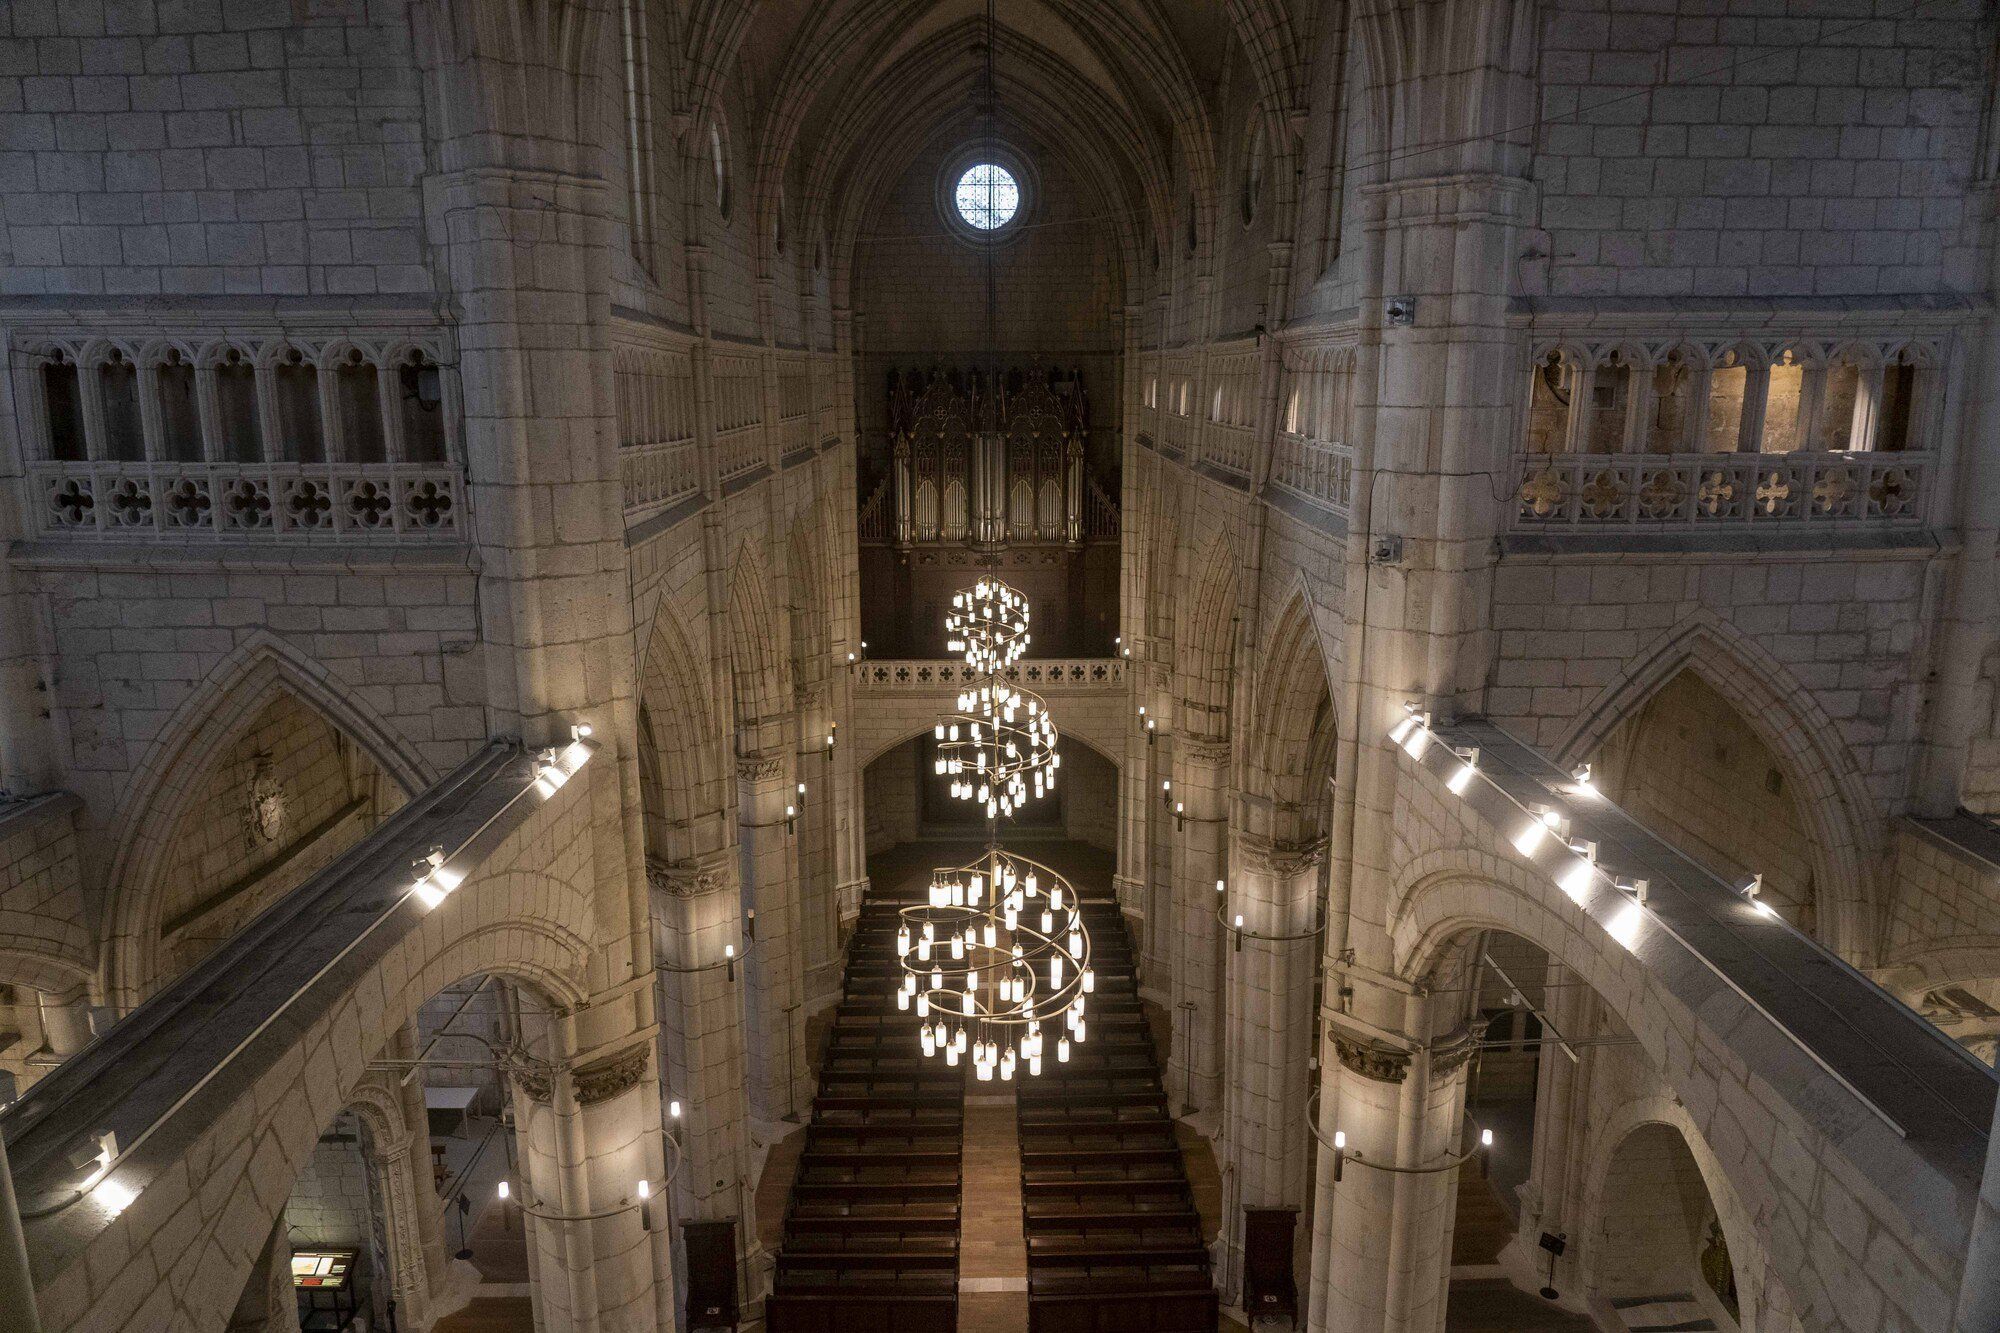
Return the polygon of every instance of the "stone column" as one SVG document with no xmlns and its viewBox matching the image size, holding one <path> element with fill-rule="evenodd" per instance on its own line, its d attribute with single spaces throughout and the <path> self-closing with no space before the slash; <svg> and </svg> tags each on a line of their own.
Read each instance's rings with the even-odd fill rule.
<svg viewBox="0 0 2000 1333">
<path fill-rule="evenodd" d="M 379 1145 L 375 1164 L 385 1215 L 390 1270 L 389 1279 L 399 1325 L 422 1329 L 429 1323 L 430 1286 L 425 1255 L 425 1239 L 419 1218 L 420 1200 L 428 1193 L 435 1214 L 435 1190 L 430 1187 L 430 1166 L 427 1153 L 419 1150 L 428 1140 L 427 1133 L 413 1132 L 401 1143 L 391 1146 Z"/>
<path fill-rule="evenodd" d="M 824 747 L 830 720 L 829 689 L 822 679 L 797 686 L 799 737 L 796 783 L 806 784 L 807 792 L 798 802 L 797 839 L 800 884 L 802 965 L 805 977 L 804 995 L 811 1001 L 837 993 L 840 985 L 839 908 L 835 871 L 837 808 L 831 775 L 835 755 Z"/>
<path fill-rule="evenodd" d="M 738 965 L 733 981 L 723 962 L 725 945 L 741 943 L 740 887 L 735 849 L 725 849 L 678 863 L 649 865 L 656 953 L 662 967 L 658 980 L 665 1097 L 680 1101 L 680 1162 L 672 1195 L 680 1217 L 701 1220 L 752 1216 L 747 1180 L 744 1036 L 741 1004 L 746 968 Z M 747 1261 L 757 1243 L 753 1228 L 745 1224 L 737 1232 Z"/>
<path fill-rule="evenodd" d="M 1307 937 L 1282 941 L 1241 940 L 1225 926 L 1227 989 L 1224 1144 L 1228 1166 L 1224 1179 L 1222 1285 L 1232 1304 L 1240 1299 L 1243 1246 L 1243 1207 L 1304 1207 L 1307 1201 L 1307 1107 L 1311 1086 L 1314 961 L 1319 942 L 1313 935 L 1324 844 L 1278 845 L 1238 832 L 1223 919 L 1232 924 L 1239 913 L 1249 934 Z"/>
<path fill-rule="evenodd" d="M 840 724 L 833 753 L 825 768 L 831 782 L 837 912 L 835 947 L 838 956 L 845 931 L 856 917 L 868 883 L 865 838 L 865 814 L 862 795 L 862 770 L 855 740 L 853 692 L 856 672 L 850 667 L 831 673 L 832 718 Z M 836 639 L 836 649 L 844 663 L 847 650 Z M 859 638 L 846 639 L 858 656 Z M 842 573 L 842 580 L 852 579 L 852 574 Z"/>
<path fill-rule="evenodd" d="M 1443 1167 L 1461 1152 L 1466 1064 L 1475 1046 L 1466 1031 L 1425 1050 L 1406 1052 L 1358 1029 L 1334 1026 L 1325 1043 L 1320 1131 L 1326 1142 L 1343 1132 L 1349 1155 L 1336 1181 L 1334 1154 L 1322 1147 L 1318 1161 L 1319 1207 L 1328 1215 L 1324 1226 L 1316 1215 L 1315 1257 L 1310 1328 L 1330 1331 L 1382 1330 L 1386 1333 L 1434 1333 L 1442 1328 L 1458 1176 L 1451 1170 L 1415 1173 L 1382 1167 Z"/>
<path fill-rule="evenodd" d="M 756 912 L 754 942 L 746 943 L 747 964 L 746 1013 L 749 1108 L 754 1119 L 767 1122 L 800 1115 L 809 1106 L 811 1079 L 804 1052 L 803 983 L 796 823 L 787 819 L 786 807 L 795 804 L 794 771 L 784 751 L 771 751 L 738 758 L 740 841 L 743 906 Z"/>
<path fill-rule="evenodd" d="M 1140 811 L 1147 848 L 1146 917 L 1141 939 L 1141 978 L 1149 997 L 1171 1006 L 1171 986 L 1180 924 L 1174 907 L 1175 823 L 1168 808 L 1158 800 L 1158 781 L 1173 773 L 1173 741 L 1156 729 L 1143 745 L 1150 802 Z M 1154 701 L 1161 697 L 1157 690 L 1149 695 Z"/>
<path fill-rule="evenodd" d="M 65 1059 L 81 1050 L 92 1038 L 88 989 L 81 982 L 63 992 L 38 992 L 38 1005 L 46 1049 L 54 1056 Z"/>
<path fill-rule="evenodd" d="M 1175 801 L 1186 808 L 1175 815 L 1174 902 L 1179 928 L 1179 946 L 1172 971 L 1174 1042 L 1169 1074 L 1170 1094 L 1178 1088 L 1185 1105 L 1201 1111 L 1219 1108 L 1222 1076 L 1223 990 L 1223 931 L 1216 916 L 1218 900 L 1214 884 L 1226 874 L 1227 838 L 1226 805 L 1229 749 L 1226 741 L 1180 736 L 1176 742 Z"/>
<path fill-rule="evenodd" d="M 1545 1262 L 1537 1245 L 1542 1231 L 1561 1233 L 1571 1230 L 1571 1211 L 1582 1186 L 1577 1168 L 1587 1135 L 1591 1064 L 1595 1048 L 1579 1047 L 1574 1061 L 1545 1028 L 1539 1054 L 1530 1169 L 1519 1190 L 1521 1208 L 1514 1246 L 1535 1263 Z M 1575 983 L 1564 965 L 1551 961 L 1545 967 L 1544 1013 L 1566 1037 L 1579 1038 L 1592 1032 L 1597 1001 L 1593 993 Z"/>
<path fill-rule="evenodd" d="M 413 1069 L 395 1082 L 404 1124 L 410 1127 L 409 1146 L 418 1159 L 412 1163 L 415 1187 L 411 1197 L 410 1221 L 415 1230 L 415 1241 L 422 1266 L 411 1276 L 427 1293 L 437 1291 L 447 1282 L 449 1258 L 444 1231 L 443 1205 L 434 1186 L 428 1151 L 428 1116 L 424 1096 L 424 1079 L 422 1069 Z M 416 1060 L 419 1047 L 417 1022 L 413 1017 L 397 1029 L 387 1044 L 386 1055 L 395 1061 Z"/>
</svg>

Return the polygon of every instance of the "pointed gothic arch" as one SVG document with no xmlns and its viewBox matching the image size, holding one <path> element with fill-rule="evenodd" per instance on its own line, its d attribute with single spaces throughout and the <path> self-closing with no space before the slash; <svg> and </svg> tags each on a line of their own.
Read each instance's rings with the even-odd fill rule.
<svg viewBox="0 0 2000 1333">
<path fill-rule="evenodd" d="M 1182 735 L 1222 739 L 1229 737 L 1230 705 L 1233 691 L 1238 590 L 1236 555 L 1228 540 L 1217 534 L 1192 565 L 1191 591 L 1180 626 L 1180 647 L 1176 655 L 1179 703 L 1174 728 Z"/>
<path fill-rule="evenodd" d="M 1249 756 L 1254 788 L 1272 802 L 1272 835 L 1293 842 L 1320 833 L 1317 816 L 1326 806 L 1327 784 L 1332 778 L 1337 729 L 1330 672 L 1313 612 L 1313 603 L 1301 578 L 1297 579 L 1266 645 L 1257 682 L 1256 725 L 1251 735 Z"/>
<path fill-rule="evenodd" d="M 1832 719 L 1783 663 L 1734 625 L 1703 608 L 1664 633 L 1582 711 L 1552 755 L 1565 768 L 1582 762 L 1682 672 L 1689 672 L 1727 701 L 1755 737 L 1784 765 L 1812 849 L 1814 878 L 1821 889 L 1820 937 L 1852 963 L 1870 965 L 1879 946 L 1880 896 L 1874 886 L 1884 832 L 1860 771 Z"/>
<path fill-rule="evenodd" d="M 764 564 L 753 546 L 746 542 L 740 547 L 730 575 L 728 602 L 723 627 L 739 753 L 768 749 L 778 739 L 760 734 L 769 727 L 781 726 L 790 710 L 787 628 L 778 616 Z"/>
<path fill-rule="evenodd" d="M 120 831 L 106 880 L 110 894 L 102 953 L 103 992 L 110 1003 L 123 1009 L 137 1003 L 157 981 L 161 901 L 159 890 L 173 832 L 196 798 L 198 784 L 189 779 L 204 774 L 266 708 L 287 694 L 348 739 L 408 798 L 436 780 L 428 765 L 365 701 L 286 640 L 261 629 L 249 635 L 213 669 L 164 726 L 134 774 L 112 826 Z"/>
<path fill-rule="evenodd" d="M 709 849 L 698 826 L 704 816 L 718 813 L 727 806 L 727 767 L 720 746 L 726 727 L 708 686 L 709 676 L 671 611 L 664 607 L 656 615 L 640 668 L 639 737 L 641 784 L 648 855 L 668 863 Z"/>
</svg>

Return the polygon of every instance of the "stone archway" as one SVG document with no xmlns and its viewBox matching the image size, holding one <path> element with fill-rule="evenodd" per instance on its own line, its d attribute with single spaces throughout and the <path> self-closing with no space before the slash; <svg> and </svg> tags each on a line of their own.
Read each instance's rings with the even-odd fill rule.
<svg viewBox="0 0 2000 1333">
<path fill-rule="evenodd" d="M 1822 906 L 1819 936 L 1850 961 L 1865 967 L 1873 961 L 1879 905 L 1874 886 L 1883 838 L 1874 803 L 1837 726 L 1811 694 L 1773 655 L 1731 624 L 1703 610 L 1663 634 L 1581 712 L 1553 753 L 1554 762 L 1569 768 L 1584 761 L 1685 671 L 1727 702 L 1746 729 L 1784 764 L 1812 848 L 1813 877 Z"/>
<path fill-rule="evenodd" d="M 229 760 L 231 747 L 256 749 L 254 730 L 273 711 L 291 706 L 353 748 L 355 759 L 386 776 L 372 805 L 391 808 L 428 784 L 430 774 L 371 708 L 319 666 L 277 637 L 261 632 L 247 640 L 211 674 L 207 683 L 183 704 L 155 742 L 129 787 L 117 825 L 124 831 L 107 873 L 112 898 L 107 910 L 103 968 L 105 999 L 121 1011 L 131 1008 L 166 979 L 159 945 L 168 910 L 160 889 L 176 850 L 175 831 L 196 811 L 205 778 Z M 285 792 L 277 772 L 262 774 L 244 773 L 242 812 L 248 838 L 276 843 L 283 838 Z M 330 805 L 312 825 L 293 830 L 298 838 L 316 837 L 337 811 Z M 225 876 L 214 886 L 225 893 L 237 886 Z M 296 849 L 294 841 L 275 854 L 281 856 Z M 254 754 L 238 755 L 256 768 Z"/>
</svg>

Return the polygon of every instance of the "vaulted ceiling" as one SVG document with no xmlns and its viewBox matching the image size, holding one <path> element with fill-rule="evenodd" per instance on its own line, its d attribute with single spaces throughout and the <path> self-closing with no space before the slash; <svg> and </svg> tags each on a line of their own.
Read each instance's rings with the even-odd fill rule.
<svg viewBox="0 0 2000 1333">
<path fill-rule="evenodd" d="M 1202 232 L 1212 224 L 1218 181 L 1216 120 L 1231 77 L 1247 68 L 1275 128 L 1287 125 L 1299 102 L 1306 17 L 1318 7 L 1298 0 L 994 0 L 910 0 L 697 0 L 688 16 L 690 37 L 716 43 L 696 64 L 713 86 L 722 70 L 735 69 L 751 118 L 760 235 L 771 235 L 780 198 L 808 234 L 830 237 L 836 266 L 844 260 L 884 190 L 918 155 L 945 139 L 971 136 L 990 123 L 997 135 L 1021 135 L 1061 155 L 1072 175 L 1101 193 L 1094 203 L 1117 222 L 1127 260 L 1171 236 L 1181 187 L 1194 199 Z M 994 95 L 990 107 L 985 93 L 990 33 Z"/>
</svg>

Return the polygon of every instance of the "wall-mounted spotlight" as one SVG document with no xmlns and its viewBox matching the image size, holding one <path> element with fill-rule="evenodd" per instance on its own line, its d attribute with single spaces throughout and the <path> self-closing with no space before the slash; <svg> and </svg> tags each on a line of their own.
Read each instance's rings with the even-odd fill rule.
<svg viewBox="0 0 2000 1333">
<path fill-rule="evenodd" d="M 1447 789 L 1455 795 L 1462 795 L 1477 771 L 1478 749 L 1474 747 L 1461 751 L 1455 751 L 1463 761 L 1462 766 L 1452 772 L 1446 783 Z"/>
</svg>

